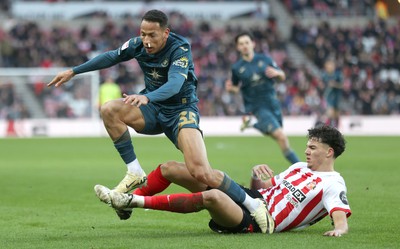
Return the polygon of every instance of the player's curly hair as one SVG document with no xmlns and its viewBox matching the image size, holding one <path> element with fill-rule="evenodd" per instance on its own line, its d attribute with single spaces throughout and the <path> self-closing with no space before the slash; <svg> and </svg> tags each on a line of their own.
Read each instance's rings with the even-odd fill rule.
<svg viewBox="0 0 400 249">
<path fill-rule="evenodd" d="M 160 27 L 163 28 L 168 28 L 168 19 L 167 15 L 163 12 L 159 10 L 153 9 L 154 10 L 150 10 L 145 13 L 142 18 L 142 22 L 144 20 L 150 22 L 154 22 L 159 23 Z"/>
<path fill-rule="evenodd" d="M 335 128 L 331 126 L 325 125 L 321 125 L 323 126 L 317 126 L 308 130 L 308 139 L 316 139 L 322 143 L 324 143 L 330 146 L 334 151 L 334 158 L 336 158 L 340 156 L 345 150 L 345 146 L 346 142 L 343 136 L 340 131 L 339 131 Z"/>
</svg>

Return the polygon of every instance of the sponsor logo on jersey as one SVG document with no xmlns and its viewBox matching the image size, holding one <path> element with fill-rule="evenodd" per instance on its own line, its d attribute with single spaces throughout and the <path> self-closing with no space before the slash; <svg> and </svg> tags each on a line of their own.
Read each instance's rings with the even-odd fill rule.
<svg viewBox="0 0 400 249">
<path fill-rule="evenodd" d="M 178 47 L 181 49 L 186 52 L 188 51 L 188 49 L 181 46 L 182 47 Z"/>
<path fill-rule="evenodd" d="M 129 40 L 127 41 L 122 45 L 121 50 L 126 50 L 124 49 L 128 48 L 129 44 Z"/>
<path fill-rule="evenodd" d="M 155 80 L 157 80 L 161 78 L 162 77 L 160 73 L 159 75 L 159 73 L 154 67 L 150 73 L 147 73 Z"/>
<path fill-rule="evenodd" d="M 297 190 L 293 192 L 293 194 L 294 198 L 300 202 L 300 203 L 304 201 L 306 197 L 304 193 L 302 193 L 298 188 Z"/>
<path fill-rule="evenodd" d="M 347 205 L 348 205 L 348 202 L 347 197 L 345 191 L 342 191 L 339 195 L 340 199 L 342 202 L 343 203 Z"/>
<path fill-rule="evenodd" d="M 306 195 L 300 190 L 294 186 L 289 182 L 287 180 L 283 180 L 282 184 L 292 193 L 291 196 L 289 195 L 286 196 L 286 198 L 289 202 L 295 206 L 297 206 L 297 203 L 301 203 L 302 202 L 306 199 Z"/>
<path fill-rule="evenodd" d="M 187 68 L 189 63 L 188 58 L 186 57 L 182 57 L 179 59 L 174 61 L 173 64 L 174 66 L 178 66 L 183 68 Z"/>
</svg>

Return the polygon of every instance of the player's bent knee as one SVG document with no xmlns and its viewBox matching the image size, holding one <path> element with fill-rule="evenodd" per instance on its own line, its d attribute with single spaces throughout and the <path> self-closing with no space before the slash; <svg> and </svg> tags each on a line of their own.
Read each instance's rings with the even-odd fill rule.
<svg viewBox="0 0 400 249">
<path fill-rule="evenodd" d="M 191 172 L 191 174 L 196 180 L 213 188 L 215 188 L 219 186 L 220 185 L 218 181 L 216 179 L 212 172 L 206 172 L 199 170 L 195 170 L 197 171 Z"/>
<path fill-rule="evenodd" d="M 203 202 L 206 204 L 215 204 L 222 200 L 223 200 L 226 195 L 221 191 L 217 189 L 210 189 L 212 190 L 204 191 L 203 194 Z"/>
<path fill-rule="evenodd" d="M 174 176 L 179 173 L 179 170 L 181 170 L 186 166 L 182 163 L 175 161 L 168 161 L 168 162 L 161 164 L 160 167 L 162 175 L 168 179 L 168 177 L 173 176 Z"/>
<path fill-rule="evenodd" d="M 116 109 L 116 105 L 115 100 L 110 100 L 112 101 L 108 101 L 101 106 L 100 111 L 102 116 L 110 115 L 115 114 Z"/>
</svg>

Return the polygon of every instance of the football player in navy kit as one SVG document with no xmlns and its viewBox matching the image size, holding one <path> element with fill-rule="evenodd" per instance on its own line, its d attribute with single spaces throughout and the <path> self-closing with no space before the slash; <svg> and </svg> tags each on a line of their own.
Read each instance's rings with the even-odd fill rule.
<svg viewBox="0 0 400 249">
<path fill-rule="evenodd" d="M 290 148 L 289 141 L 283 130 L 282 116 L 280 104 L 274 87 L 275 83 L 275 79 L 285 80 L 285 73 L 278 66 L 272 58 L 263 54 L 255 52 L 255 43 L 252 35 L 246 31 L 237 35 L 235 38 L 236 47 L 240 54 L 240 59 L 232 65 L 232 78 L 226 81 L 225 87 L 227 91 L 236 93 L 241 92 L 246 113 L 255 117 L 257 121 L 252 120 L 249 115 L 244 116 L 241 128 L 242 132 L 245 128 L 252 127 L 258 130 L 263 134 L 272 137 L 278 144 L 285 158 L 292 164 L 298 162 L 299 159 L 295 152 Z"/>
<path fill-rule="evenodd" d="M 197 79 L 194 73 L 194 68 L 190 44 L 185 38 L 170 31 L 166 14 L 158 10 L 150 10 L 143 15 L 140 27 L 140 35 L 129 40 L 116 50 L 105 52 L 86 62 L 73 68 L 59 73 L 48 85 L 58 87 L 68 81 L 77 74 L 107 68 L 121 62 L 133 59 L 137 60 L 144 74 L 145 88 L 138 94 L 128 95 L 124 94 L 122 99 L 106 102 L 101 108 L 101 114 L 105 127 L 117 150 L 127 166 L 127 173 L 123 180 L 113 189 L 118 192 L 126 193 L 147 183 L 147 177 L 140 164 L 134 151 L 128 126 L 132 128 L 138 133 L 151 135 L 164 133 L 184 155 L 184 160 L 189 172 L 194 178 L 210 187 L 219 189 L 227 194 L 238 203 L 242 203 L 250 212 L 264 233 L 268 230 L 268 214 L 265 204 L 262 200 L 253 198 L 248 195 L 227 175 L 212 168 L 208 160 L 205 145 L 199 125 L 199 111 L 197 105 L 198 100 L 196 92 L 197 86 Z M 121 220 L 130 218 L 130 213 L 122 210 L 116 210 Z"/>
</svg>

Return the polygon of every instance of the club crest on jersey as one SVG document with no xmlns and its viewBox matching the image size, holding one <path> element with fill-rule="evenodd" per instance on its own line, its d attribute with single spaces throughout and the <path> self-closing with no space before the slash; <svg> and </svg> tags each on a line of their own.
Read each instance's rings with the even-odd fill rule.
<svg viewBox="0 0 400 249">
<path fill-rule="evenodd" d="M 342 191 L 339 195 L 340 199 L 342 202 L 343 203 L 347 205 L 348 205 L 348 202 L 347 197 L 345 191 Z"/>
<path fill-rule="evenodd" d="M 264 62 L 260 60 L 258 63 L 258 67 L 261 68 L 264 66 Z"/>
<path fill-rule="evenodd" d="M 188 62 L 189 62 L 187 57 L 181 57 L 181 58 L 173 62 L 174 67 L 175 66 L 178 66 L 183 68 L 187 68 L 188 66 Z"/>
<path fill-rule="evenodd" d="M 167 67 L 169 63 L 168 59 L 164 59 L 162 63 L 161 64 L 162 67 Z"/>
<path fill-rule="evenodd" d="M 316 181 L 311 181 L 313 182 L 309 182 L 306 186 L 306 188 L 308 188 L 310 190 L 316 189 L 315 188 L 317 184 Z"/>
</svg>

